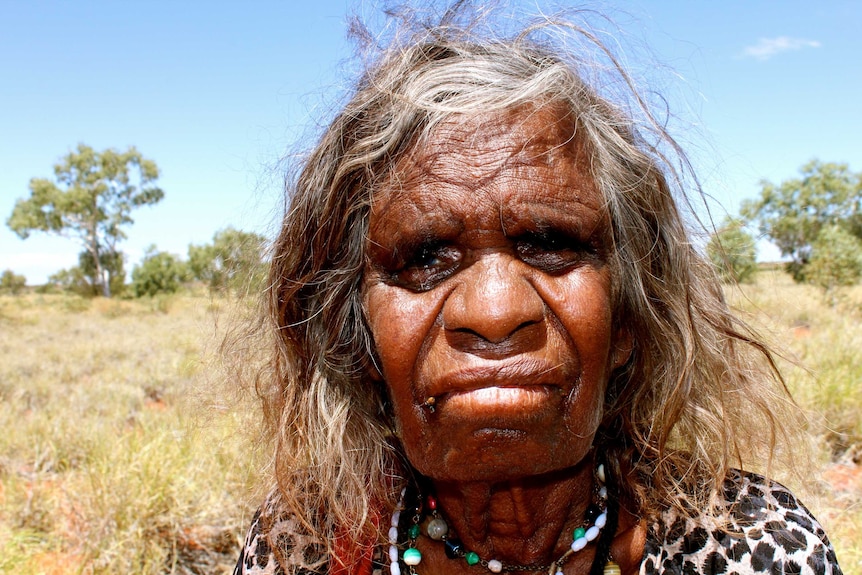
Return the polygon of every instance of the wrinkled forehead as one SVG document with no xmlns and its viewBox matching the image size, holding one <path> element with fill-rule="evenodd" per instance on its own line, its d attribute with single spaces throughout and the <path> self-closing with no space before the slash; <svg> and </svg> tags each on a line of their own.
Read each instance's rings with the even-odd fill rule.
<svg viewBox="0 0 862 575">
<path fill-rule="evenodd" d="M 543 185 L 548 189 L 559 190 L 561 194 L 576 194 L 578 201 L 592 203 L 597 210 L 604 205 L 592 174 L 590 156 L 583 131 L 578 129 L 576 120 L 564 105 L 547 104 L 542 106 L 526 105 L 501 112 L 450 116 L 419 137 L 394 165 L 384 182 L 376 189 L 372 202 L 372 213 L 382 214 L 393 201 L 406 199 L 430 188 L 441 190 L 456 188 L 482 194 L 490 193 L 502 183 L 518 186 L 526 182 Z"/>
</svg>

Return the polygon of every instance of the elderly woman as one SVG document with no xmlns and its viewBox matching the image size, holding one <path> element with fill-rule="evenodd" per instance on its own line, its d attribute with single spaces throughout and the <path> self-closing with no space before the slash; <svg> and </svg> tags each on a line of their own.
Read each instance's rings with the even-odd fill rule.
<svg viewBox="0 0 862 575">
<path fill-rule="evenodd" d="M 730 313 L 712 271 L 692 245 L 673 194 L 683 194 L 683 179 L 665 149 L 685 158 L 652 116 L 613 104 L 588 83 L 577 59 L 530 30 L 509 40 L 484 39 L 447 21 L 399 43 L 373 63 L 305 163 L 290 191 L 290 204 L 274 251 L 268 299 L 274 346 L 269 372 L 257 382 L 275 445 L 274 470 L 278 484 L 255 517 L 236 574 L 450 574 L 515 573 L 558 574 L 705 573 L 840 573 L 833 551 L 820 525 L 785 487 L 740 469 L 742 454 L 772 449 L 780 432 L 781 383 L 767 347 Z"/>
</svg>

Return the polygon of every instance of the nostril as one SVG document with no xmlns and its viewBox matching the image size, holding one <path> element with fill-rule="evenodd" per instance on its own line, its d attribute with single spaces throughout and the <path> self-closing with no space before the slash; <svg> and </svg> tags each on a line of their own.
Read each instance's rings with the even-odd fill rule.
<svg viewBox="0 0 862 575">
<path fill-rule="evenodd" d="M 545 322 L 533 321 L 527 321 L 503 337 L 491 339 L 469 328 L 462 328 L 444 331 L 448 345 L 460 352 L 478 356 L 484 359 L 500 359 L 541 349 L 545 344 L 547 337 Z"/>
</svg>

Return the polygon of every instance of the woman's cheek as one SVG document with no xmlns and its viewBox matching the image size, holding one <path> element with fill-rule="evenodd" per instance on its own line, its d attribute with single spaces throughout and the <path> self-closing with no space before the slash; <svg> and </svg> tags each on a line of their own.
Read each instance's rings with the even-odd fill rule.
<svg viewBox="0 0 862 575">
<path fill-rule="evenodd" d="M 433 300 L 424 294 L 413 293 L 405 289 L 378 282 L 367 286 L 364 300 L 366 314 L 383 374 L 391 394 L 394 390 L 399 392 L 400 397 L 392 397 L 393 401 L 398 400 L 403 401 L 403 394 L 410 386 L 420 352 L 435 323 L 434 307 Z"/>
</svg>

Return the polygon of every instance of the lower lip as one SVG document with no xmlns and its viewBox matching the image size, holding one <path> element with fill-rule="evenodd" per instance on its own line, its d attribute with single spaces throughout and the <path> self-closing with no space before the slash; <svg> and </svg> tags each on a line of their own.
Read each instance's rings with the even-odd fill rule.
<svg viewBox="0 0 862 575">
<path fill-rule="evenodd" d="M 545 386 L 526 386 L 524 387 L 489 387 L 460 392 L 451 392 L 445 396 L 445 407 L 450 408 L 482 411 L 490 409 L 501 410 L 511 409 L 524 410 L 534 409 L 547 404 L 551 389 Z"/>
</svg>

